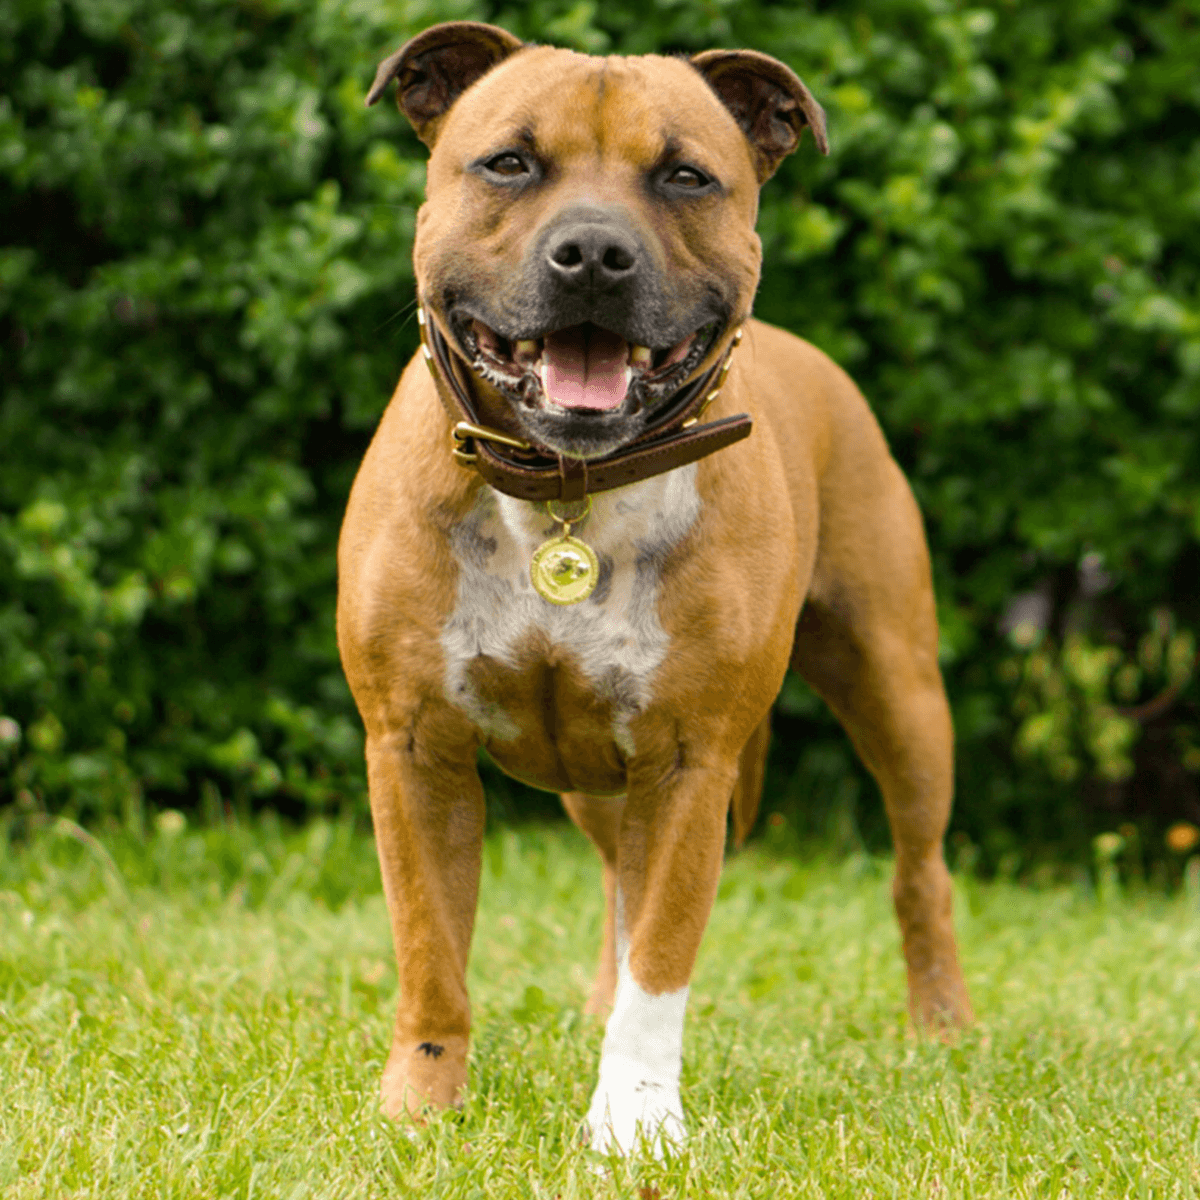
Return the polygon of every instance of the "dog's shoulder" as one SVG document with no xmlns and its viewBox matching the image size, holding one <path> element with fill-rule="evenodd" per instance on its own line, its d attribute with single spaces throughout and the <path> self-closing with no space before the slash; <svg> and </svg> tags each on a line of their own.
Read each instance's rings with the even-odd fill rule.
<svg viewBox="0 0 1200 1200">
<path fill-rule="evenodd" d="M 762 404 L 764 417 L 770 422 L 783 444 L 808 446 L 818 466 L 818 475 L 831 460 L 845 456 L 875 458 L 890 457 L 884 436 L 870 404 L 848 373 L 827 353 L 801 337 L 765 322 L 753 320 L 747 323 L 744 349 L 749 351 L 755 394 Z"/>
</svg>

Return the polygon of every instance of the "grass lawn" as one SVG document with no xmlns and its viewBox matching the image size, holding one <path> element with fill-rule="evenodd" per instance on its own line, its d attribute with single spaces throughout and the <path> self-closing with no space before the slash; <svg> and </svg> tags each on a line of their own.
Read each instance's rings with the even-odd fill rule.
<svg viewBox="0 0 1200 1200">
<path fill-rule="evenodd" d="M 1200 1196 L 1200 907 L 1185 898 L 1115 897 L 1102 904 L 1084 887 L 1031 888 L 960 880 L 957 916 L 965 969 L 981 1022 L 953 1048 L 914 1040 L 906 1024 L 898 943 L 887 894 L 887 864 L 857 856 L 843 863 L 790 861 L 761 846 L 730 859 L 693 982 L 684 1053 L 683 1101 L 692 1137 L 671 1161 L 605 1165 L 579 1143 L 602 1031 L 581 1015 L 601 923 L 598 868 L 581 837 L 568 828 L 506 830 L 489 838 L 471 972 L 476 1017 L 471 1089 L 463 1111 L 408 1135 L 376 1114 L 377 1087 L 396 997 L 389 934 L 370 840 L 345 826 L 318 824 L 297 833 L 270 823 L 89 843 L 81 831 L 49 826 L 11 844 L 0 861 L 0 1189 L 4 1197 L 516 1197 L 925 1197 Z"/>
</svg>

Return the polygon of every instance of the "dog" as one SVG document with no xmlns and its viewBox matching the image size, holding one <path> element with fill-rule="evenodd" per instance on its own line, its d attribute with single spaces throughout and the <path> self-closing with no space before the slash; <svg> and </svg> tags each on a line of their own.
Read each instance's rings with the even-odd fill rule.
<svg viewBox="0 0 1200 1200">
<path fill-rule="evenodd" d="M 718 883 L 732 806 L 735 838 L 744 836 L 759 802 L 772 703 L 791 664 L 834 710 L 881 789 L 895 844 L 895 896 L 914 1024 L 937 1032 L 972 1019 L 951 925 L 951 884 L 941 850 L 952 798 L 952 728 L 937 659 L 938 634 L 927 547 L 916 503 L 864 399 L 846 374 L 810 343 L 750 318 L 762 257 L 755 227 L 759 190 L 808 129 L 827 153 L 824 111 L 789 67 L 759 52 L 712 50 L 690 57 L 597 57 L 523 42 L 498 27 L 459 21 L 426 30 L 380 64 L 368 105 L 397 80 L 397 104 L 431 152 L 413 251 L 423 346 L 403 373 L 353 484 L 339 545 L 338 641 L 344 669 L 365 727 L 370 802 L 399 975 L 400 999 L 381 1088 L 384 1110 L 395 1117 L 459 1103 L 466 1080 L 470 1008 L 465 979 L 480 873 L 485 801 L 476 765 L 480 746 L 512 776 L 555 793 L 600 854 L 607 910 L 591 1012 L 608 1013 L 596 1087 L 585 1120 L 592 1147 L 601 1152 L 661 1151 L 686 1136 L 679 1083 L 688 982 Z"/>
</svg>

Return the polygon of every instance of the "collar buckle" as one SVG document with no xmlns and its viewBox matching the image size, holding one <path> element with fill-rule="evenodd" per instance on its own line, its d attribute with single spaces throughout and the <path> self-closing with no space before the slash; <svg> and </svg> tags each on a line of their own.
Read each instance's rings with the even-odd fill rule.
<svg viewBox="0 0 1200 1200">
<path fill-rule="evenodd" d="M 534 449 L 529 443 L 487 427 L 460 420 L 452 429 L 452 454 L 456 461 L 465 466 L 469 466 L 478 461 L 478 456 L 470 444 L 476 439 L 491 442 L 527 452 Z"/>
</svg>

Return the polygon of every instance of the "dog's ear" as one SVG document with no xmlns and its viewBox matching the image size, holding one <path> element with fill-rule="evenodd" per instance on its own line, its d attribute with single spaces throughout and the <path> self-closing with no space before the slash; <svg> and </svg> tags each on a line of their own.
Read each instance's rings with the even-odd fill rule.
<svg viewBox="0 0 1200 1200">
<path fill-rule="evenodd" d="M 797 148 L 805 125 L 809 126 L 822 153 L 829 153 L 824 111 L 805 85 L 786 65 L 767 55 L 752 51 L 709 50 L 693 56 L 689 61 L 705 78 L 742 129 L 750 142 L 760 185 L 772 176 L 782 159 Z"/>
<path fill-rule="evenodd" d="M 431 27 L 411 40 L 379 64 L 374 81 L 365 101 L 369 107 L 379 99 L 392 79 L 398 79 L 397 105 L 412 124 L 419 138 L 432 149 L 443 116 L 462 93 L 496 64 L 523 47 L 524 43 L 506 30 L 486 24 L 473 22 L 450 22 Z"/>
</svg>

